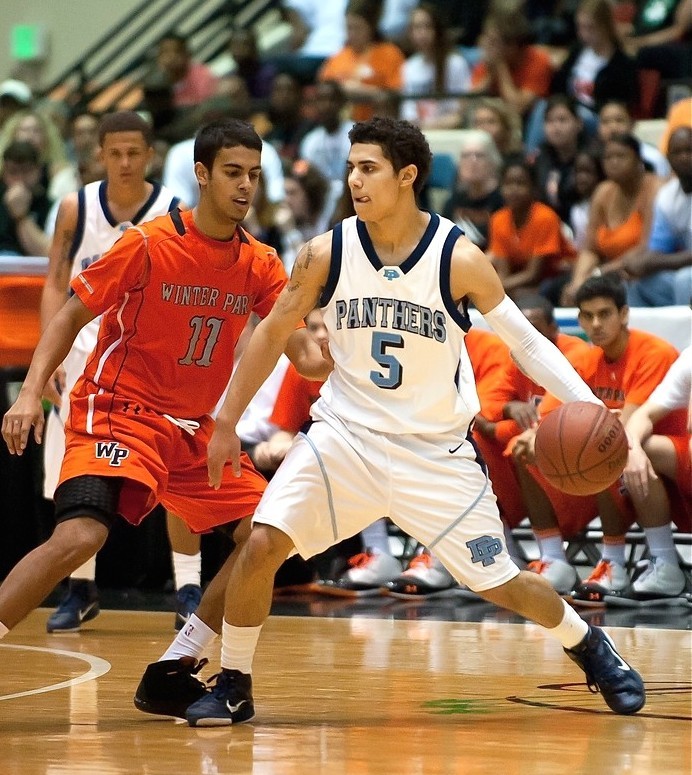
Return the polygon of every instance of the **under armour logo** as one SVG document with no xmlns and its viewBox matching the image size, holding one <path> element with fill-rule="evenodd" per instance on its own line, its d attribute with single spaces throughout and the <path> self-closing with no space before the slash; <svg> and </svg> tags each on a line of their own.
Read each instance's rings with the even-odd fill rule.
<svg viewBox="0 0 692 775">
<path fill-rule="evenodd" d="M 129 449 L 120 446 L 118 442 L 110 441 L 112 442 L 96 442 L 95 447 L 95 455 L 97 459 L 110 458 L 110 466 L 119 467 L 122 461 L 128 457 L 130 453 Z"/>
<path fill-rule="evenodd" d="M 399 278 L 400 274 L 396 269 L 387 268 L 383 270 L 383 275 L 386 280 L 392 281 Z"/>
<path fill-rule="evenodd" d="M 470 549 L 473 563 L 481 562 L 484 567 L 495 563 L 494 557 L 501 553 L 503 545 L 499 539 L 486 535 L 466 542 L 466 546 Z"/>
</svg>

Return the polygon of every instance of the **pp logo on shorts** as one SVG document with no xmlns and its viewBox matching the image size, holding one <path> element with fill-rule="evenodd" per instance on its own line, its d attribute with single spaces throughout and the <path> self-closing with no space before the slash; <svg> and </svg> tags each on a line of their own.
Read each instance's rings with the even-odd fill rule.
<svg viewBox="0 0 692 775">
<path fill-rule="evenodd" d="M 481 562 L 484 567 L 495 563 L 494 557 L 502 552 L 503 546 L 500 540 L 487 535 L 466 542 L 466 546 L 470 549 L 473 563 Z"/>
<path fill-rule="evenodd" d="M 95 455 L 97 459 L 110 458 L 109 466 L 119 467 L 122 461 L 126 459 L 130 453 L 129 449 L 120 446 L 118 442 L 111 441 L 109 442 L 96 442 L 95 447 Z"/>
</svg>

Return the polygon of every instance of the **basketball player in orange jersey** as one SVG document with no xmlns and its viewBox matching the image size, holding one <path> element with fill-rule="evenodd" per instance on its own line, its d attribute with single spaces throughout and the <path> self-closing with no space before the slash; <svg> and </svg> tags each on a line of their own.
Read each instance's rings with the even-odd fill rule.
<svg viewBox="0 0 692 775">
<path fill-rule="evenodd" d="M 383 514 L 436 555 L 455 578 L 489 601 L 519 613 L 546 627 L 585 671 L 590 685 L 599 688 L 610 708 L 619 713 L 636 713 L 645 703 L 644 685 L 638 673 L 626 664 L 602 629 L 588 626 L 539 575 L 518 570 L 505 548 L 502 523 L 487 475 L 468 436 L 479 407 L 471 366 L 463 341 L 470 324 L 468 304 L 473 303 L 533 378 L 566 400 L 598 401 L 561 353 L 531 325 L 507 296 L 489 261 L 451 221 L 418 208 L 416 200 L 430 168 L 432 154 L 422 131 L 407 122 L 375 117 L 351 128 L 347 182 L 357 214 L 307 243 L 298 256 L 289 282 L 269 314 L 255 329 L 229 387 L 208 448 L 209 481 L 220 487 L 228 458 L 237 477 L 243 478 L 237 420 L 280 356 L 295 327 L 318 303 L 323 311 L 334 368 L 310 412 L 314 422 L 297 439 L 268 486 L 253 519 L 252 533 L 238 555 L 228 583 L 233 595 L 226 609 L 222 636 L 221 671 L 211 692 L 189 706 L 186 717 L 191 726 L 222 726 L 249 720 L 254 714 L 251 665 L 263 622 L 269 614 L 274 573 L 293 550 L 308 558 L 362 529 Z"/>
<path fill-rule="evenodd" d="M 145 177 L 153 155 L 153 134 L 149 125 L 135 112 L 121 111 L 105 115 L 98 127 L 98 158 L 105 171 L 104 179 L 92 182 L 62 199 L 49 255 L 49 266 L 41 302 L 41 320 L 43 329 L 69 297 L 69 281 L 112 246 L 127 228 L 179 208 L 187 209 L 172 192 Z M 96 344 L 100 321 L 98 317 L 81 330 L 65 361 L 47 383 L 44 395 L 55 407 L 48 416 L 44 438 L 44 497 L 53 500 L 65 449 L 64 425 L 69 415 L 69 395 Z M 167 522 L 177 594 L 175 625 L 178 630 L 198 605 L 201 597 L 201 561 L 199 536 L 193 534 L 174 516 L 168 513 Z M 95 580 L 96 558 L 92 557 L 71 574 L 65 597 L 47 622 L 47 632 L 75 631 L 99 614 L 99 598 Z"/>
<path fill-rule="evenodd" d="M 620 410 L 622 423 L 626 424 L 633 412 L 646 401 L 676 359 L 678 353 L 672 345 L 656 336 L 642 331 L 628 329 L 628 311 L 625 285 L 613 273 L 588 279 L 577 291 L 578 320 L 594 347 L 585 353 L 576 368 L 596 395 L 600 397 L 608 408 Z M 540 530 L 559 530 L 559 521 L 556 514 L 571 514 L 573 519 L 589 521 L 599 515 L 604 535 L 602 559 L 588 578 L 577 585 L 572 594 L 573 601 L 581 605 L 603 605 L 607 598 L 628 593 L 629 579 L 625 566 L 625 533 L 635 518 L 635 513 L 619 482 L 595 496 L 576 496 L 563 493 L 551 486 L 533 465 L 535 428 L 524 432 L 515 445 L 513 453 L 519 465 L 524 466 L 529 475 L 523 481 L 531 522 Z M 683 432 L 685 420 L 682 413 L 675 411 L 662 420 L 656 432 L 676 434 Z M 547 395 L 540 404 L 543 417 L 560 403 L 553 395 Z"/>
<path fill-rule="evenodd" d="M 692 532 L 692 361 L 692 345 L 684 349 L 663 380 L 655 389 L 645 403 L 630 416 L 626 427 L 631 443 L 627 464 L 623 473 L 623 480 L 635 508 L 639 524 L 643 528 L 651 556 L 642 573 L 633 583 L 629 595 L 618 598 L 617 603 L 637 606 L 654 604 L 673 605 L 684 599 L 688 604 L 692 602 L 692 596 L 687 589 L 685 575 L 680 567 L 678 554 L 671 534 L 670 525 L 672 516 L 682 532 Z M 687 430 L 680 435 L 666 435 L 654 433 L 654 428 L 664 416 L 681 409 L 687 416 Z"/>
<path fill-rule="evenodd" d="M 506 480 L 517 484 L 519 499 L 524 509 L 520 518 L 527 516 L 531 508 L 530 500 L 524 497 L 521 484 L 526 475 L 521 466 L 517 468 L 509 451 L 515 440 L 524 430 L 534 427 L 538 421 L 540 403 L 545 393 L 545 389 L 529 378 L 509 357 L 503 374 L 493 382 L 487 393 L 484 410 L 486 417 L 493 422 L 493 438 L 482 449 L 489 466 L 493 483 L 492 462 L 499 458 L 512 470 L 498 486 L 501 491 L 507 488 Z M 570 513 L 559 512 L 558 517 L 560 529 L 543 531 L 534 525 L 534 533 L 540 548 L 540 559 L 529 564 L 528 569 L 541 575 L 561 594 L 571 592 L 577 580 L 576 571 L 566 560 L 562 541 L 563 537 L 570 537 L 582 529 L 589 520 L 581 521 Z M 519 298 L 516 303 L 527 319 L 563 353 L 573 365 L 590 347 L 583 339 L 560 332 L 554 317 L 554 306 L 542 296 L 532 294 Z"/>
<path fill-rule="evenodd" d="M 103 257 L 77 275 L 70 284 L 74 294 L 51 320 L 37 347 L 19 397 L 3 418 L 2 432 L 11 454 L 23 454 L 32 425 L 37 442 L 41 440 L 44 420 L 41 397 L 46 382 L 63 361 L 80 329 L 100 313 L 102 319 L 95 351 L 72 392 L 65 456 L 55 497 L 57 526 L 50 539 L 19 561 L 0 587 L 0 638 L 39 604 L 58 582 L 101 548 L 117 515 L 137 526 L 158 501 L 175 513 L 196 533 L 226 525 L 239 545 L 249 532 L 249 520 L 267 483 L 242 456 L 243 479 L 234 478 L 230 465 L 222 474 L 219 489 L 209 488 L 205 453 L 214 423 L 210 416 L 227 385 L 232 368 L 236 343 L 251 313 L 266 316 L 286 283 L 285 271 L 275 251 L 255 240 L 239 226 L 252 202 L 260 173 L 261 139 L 247 122 L 227 119 L 201 128 L 195 141 L 195 173 L 202 192 L 196 209 L 169 214 L 129 229 Z M 161 662 L 147 701 L 149 709 L 181 716 L 191 700 L 205 691 L 194 675 L 199 667 L 195 658 L 181 656 L 207 644 L 220 629 L 226 580 L 234 552 L 206 589 L 199 607 L 173 643 L 178 655 Z M 287 338 L 286 353 L 305 376 L 323 380 L 331 367 L 305 329 L 298 327 Z"/>
</svg>

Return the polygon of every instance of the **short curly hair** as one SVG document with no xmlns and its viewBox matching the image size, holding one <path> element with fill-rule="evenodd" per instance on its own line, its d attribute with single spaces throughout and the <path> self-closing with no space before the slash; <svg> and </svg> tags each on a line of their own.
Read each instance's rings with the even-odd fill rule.
<svg viewBox="0 0 692 775">
<path fill-rule="evenodd" d="M 414 194 L 418 197 L 428 177 L 432 161 L 432 155 L 428 142 L 420 129 L 408 121 L 384 117 L 375 117 L 369 120 L 356 123 L 349 132 L 349 139 L 352 145 L 357 143 L 379 145 L 384 156 L 391 162 L 396 173 L 409 164 L 415 165 L 418 173 L 413 185 Z"/>
</svg>

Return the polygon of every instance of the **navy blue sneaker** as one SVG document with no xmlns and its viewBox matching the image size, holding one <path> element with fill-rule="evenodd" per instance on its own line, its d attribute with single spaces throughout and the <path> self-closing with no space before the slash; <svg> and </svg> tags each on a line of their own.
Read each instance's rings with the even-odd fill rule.
<svg viewBox="0 0 692 775">
<path fill-rule="evenodd" d="M 252 677 L 237 670 L 223 669 L 216 677 L 216 684 L 206 695 L 188 707 L 186 717 L 190 726 L 197 727 L 205 727 L 226 726 L 250 720 L 254 715 L 254 705 L 252 695 Z"/>
<path fill-rule="evenodd" d="M 612 640 L 603 630 L 592 625 L 584 639 L 572 649 L 564 649 L 568 656 L 581 667 L 585 673 L 589 690 L 595 693 L 600 691 L 607 705 L 616 713 L 626 715 L 634 714 L 644 706 L 646 699 L 644 685 L 640 676 L 618 653 Z"/>
<path fill-rule="evenodd" d="M 179 589 L 176 594 L 176 605 L 175 630 L 181 630 L 198 607 L 202 596 L 202 591 L 200 586 L 192 584 L 186 584 Z"/>
<path fill-rule="evenodd" d="M 69 579 L 67 592 L 56 610 L 52 613 L 47 621 L 46 628 L 48 633 L 59 632 L 74 632 L 79 630 L 82 623 L 92 620 L 99 614 L 100 610 L 98 589 L 94 581 L 79 579 Z"/>
<path fill-rule="evenodd" d="M 160 661 L 149 664 L 137 688 L 134 700 L 135 707 L 143 712 L 185 719 L 185 714 L 189 706 L 208 693 L 205 683 L 194 677 L 208 662 L 207 658 L 198 661 L 193 657 L 183 657 L 178 659 Z"/>
</svg>

